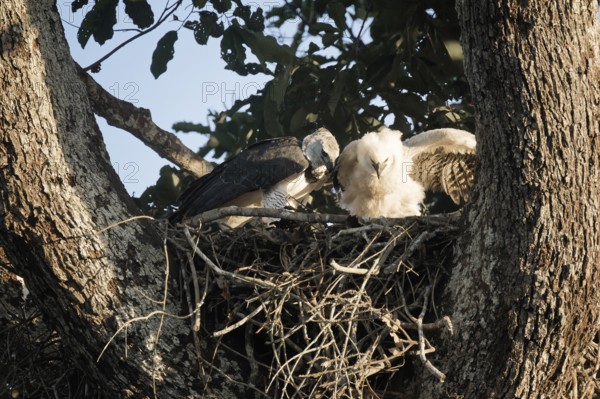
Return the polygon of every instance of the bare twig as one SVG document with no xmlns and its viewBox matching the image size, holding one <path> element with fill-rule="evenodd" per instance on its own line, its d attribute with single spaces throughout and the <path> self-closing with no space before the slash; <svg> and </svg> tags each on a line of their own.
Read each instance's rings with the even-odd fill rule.
<svg viewBox="0 0 600 399">
<path fill-rule="evenodd" d="M 436 229 L 432 231 L 425 230 L 413 241 L 412 241 L 407 249 L 400 257 L 397 262 L 394 263 L 387 266 L 383 271 L 384 274 L 391 274 L 397 271 L 399 265 L 413 255 L 415 251 L 422 247 L 426 241 L 432 238 L 441 233 L 446 233 L 449 231 L 446 229 Z"/>
<path fill-rule="evenodd" d="M 194 290 L 194 297 L 193 295 L 194 304 L 193 309 L 196 309 L 196 314 L 193 325 L 192 329 L 196 332 L 200 330 L 200 314 L 199 310 L 201 306 L 201 300 L 200 295 L 198 278 L 192 255 L 188 252 L 188 263 L 190 270 L 192 282 Z M 207 293 L 205 288 L 204 295 Z"/>
<path fill-rule="evenodd" d="M 220 268 L 209 258 L 200 250 L 192 238 L 188 228 L 184 227 L 184 232 L 188 241 L 194 250 L 194 251 L 209 267 L 212 270 L 218 275 L 228 277 L 233 279 L 239 281 L 252 285 L 257 285 L 266 288 L 276 288 L 277 286 L 273 283 L 269 281 L 265 281 L 258 279 L 237 274 L 226 271 Z"/>
<path fill-rule="evenodd" d="M 288 220 L 307 223 L 319 223 L 342 224 L 347 222 L 351 215 L 326 214 L 322 213 L 304 213 L 293 210 L 266 208 L 246 208 L 233 206 L 229 206 L 208 211 L 187 219 L 186 224 L 191 225 L 204 224 L 216 221 L 225 217 L 231 216 L 262 217 Z M 445 226 L 448 232 L 455 231 L 456 228 L 447 224 L 454 221 L 458 218 L 458 214 L 453 214 L 418 216 L 411 216 L 403 218 L 360 218 L 356 219 L 362 224 L 380 226 L 382 230 L 386 226 L 403 225 L 414 223 L 426 226 Z M 375 230 L 380 230 L 378 226 Z M 369 230 L 374 228 L 364 229 Z"/>
<path fill-rule="evenodd" d="M 355 268 L 351 267 L 347 267 L 339 265 L 336 261 L 332 259 L 329 264 L 337 271 L 343 273 L 353 274 L 360 275 L 364 275 L 368 273 L 370 269 Z"/>
<path fill-rule="evenodd" d="M 314 213 L 303 213 L 284 209 L 262 208 L 246 208 L 231 206 L 212 210 L 205 212 L 190 219 L 189 223 L 193 225 L 199 222 L 204 223 L 209 223 L 223 218 L 229 216 L 240 216 L 259 217 L 276 218 L 301 222 L 316 223 L 345 223 L 348 217 L 347 215 L 337 215 Z"/>
<path fill-rule="evenodd" d="M 332 238 L 333 240 L 337 239 L 341 236 L 343 235 L 347 235 L 359 233 L 368 232 L 376 230 L 383 230 L 387 228 L 387 226 L 380 225 L 376 224 L 370 224 L 368 225 L 362 226 L 345 229 L 341 230 L 335 234 Z"/>
<path fill-rule="evenodd" d="M 427 309 L 430 287 L 427 287 L 424 296 L 424 300 L 423 307 L 419 316 L 416 320 L 418 330 L 419 340 L 419 356 L 425 367 L 437 377 L 442 384 L 446 378 L 445 374 L 440 371 L 426 358 L 425 349 L 425 340 L 423 330 L 423 320 Z"/>
<path fill-rule="evenodd" d="M 161 310 L 156 310 L 146 315 L 133 318 L 128 320 L 121 326 L 117 330 L 111 337 L 105 345 L 100 353 L 97 358 L 98 363 L 106 350 L 119 333 L 135 322 L 148 320 L 156 316 L 167 316 L 175 319 L 182 320 L 188 319 L 194 315 L 194 311 L 186 315 L 182 316 L 171 314 Z"/>
<path fill-rule="evenodd" d="M 264 306 L 265 305 L 261 304 L 249 314 L 237 322 L 221 330 L 216 331 L 211 336 L 216 337 L 222 336 L 236 329 L 245 324 L 259 313 L 264 310 Z"/>
</svg>

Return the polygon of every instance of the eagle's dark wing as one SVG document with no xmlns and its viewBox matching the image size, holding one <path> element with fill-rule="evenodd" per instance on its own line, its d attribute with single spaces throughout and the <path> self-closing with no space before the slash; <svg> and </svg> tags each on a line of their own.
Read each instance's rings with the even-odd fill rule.
<svg viewBox="0 0 600 399">
<path fill-rule="evenodd" d="M 310 166 L 302 150 L 300 140 L 293 137 L 284 137 L 262 141 L 248 147 L 238 155 L 219 165 L 210 173 L 195 180 L 179 198 L 180 206 L 177 212 L 170 217 L 171 222 L 178 222 L 185 217 L 189 217 L 233 202 L 242 195 L 260 190 L 267 190 L 288 177 L 303 172 Z"/>
</svg>

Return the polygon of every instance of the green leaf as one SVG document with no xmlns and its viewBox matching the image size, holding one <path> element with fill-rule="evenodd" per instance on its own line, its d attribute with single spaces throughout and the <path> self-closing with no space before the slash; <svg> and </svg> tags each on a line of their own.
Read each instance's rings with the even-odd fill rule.
<svg viewBox="0 0 600 399">
<path fill-rule="evenodd" d="M 288 80 L 283 77 L 278 77 L 266 83 L 264 90 L 266 94 L 265 99 L 273 102 L 277 110 L 281 109 L 288 86 Z"/>
<path fill-rule="evenodd" d="M 302 130 L 306 127 L 307 123 L 307 118 L 310 114 L 307 108 L 302 107 L 297 109 L 290 120 L 289 127 L 290 133 L 294 134 L 294 133 L 303 131 Z"/>
<path fill-rule="evenodd" d="M 320 50 L 320 47 L 316 44 L 314 42 L 310 42 L 309 46 L 308 51 L 309 54 L 313 54 L 315 52 Z"/>
<path fill-rule="evenodd" d="M 240 18 L 245 22 L 249 19 L 252 13 L 251 10 L 250 6 L 239 6 L 234 10 L 233 15 Z"/>
<path fill-rule="evenodd" d="M 169 202 L 176 201 L 178 194 L 177 186 L 179 185 L 180 179 L 177 173 L 177 170 L 170 166 L 165 165 L 161 168 L 160 172 L 160 176 L 157 182 L 156 187 L 160 192 L 162 197 L 166 198 Z"/>
<path fill-rule="evenodd" d="M 322 42 L 325 47 L 327 47 L 333 44 L 338 38 L 339 37 L 337 33 L 331 32 L 326 32 L 322 37 Z"/>
<path fill-rule="evenodd" d="M 270 70 L 261 64 L 257 63 L 246 63 L 245 66 L 247 72 L 254 75 L 261 73 L 268 75 L 271 75 L 272 73 Z"/>
<path fill-rule="evenodd" d="M 309 26 L 309 34 L 314 35 L 316 35 L 321 32 L 335 32 L 337 31 L 336 27 L 333 26 L 327 23 L 321 22 L 317 22 L 312 24 Z"/>
<path fill-rule="evenodd" d="M 78 41 L 83 48 L 85 47 L 90 37 L 93 35 L 95 41 L 102 45 L 108 40 L 112 38 L 114 33 L 113 28 L 117 21 L 116 19 L 118 0 L 98 0 L 90 11 L 86 14 L 78 32 Z"/>
<path fill-rule="evenodd" d="M 329 15 L 334 21 L 336 25 L 339 30 L 344 30 L 346 27 L 345 16 L 346 8 L 341 2 L 337 1 L 332 1 L 334 2 L 329 2 L 327 6 L 327 10 Z"/>
<path fill-rule="evenodd" d="M 188 20 L 184 22 L 183 27 L 188 29 L 192 30 L 196 29 L 197 24 L 198 26 L 198 21 L 194 21 Z"/>
<path fill-rule="evenodd" d="M 74 13 L 80 9 L 84 6 L 88 4 L 88 0 L 74 0 L 71 4 L 71 9 L 73 13 Z"/>
<path fill-rule="evenodd" d="M 242 40 L 236 29 L 232 25 L 224 31 L 222 40 L 221 41 L 221 56 L 228 66 L 226 68 L 234 71 L 245 77 L 248 73 L 248 72 L 244 63 L 246 55 Z"/>
<path fill-rule="evenodd" d="M 124 0 L 125 8 L 126 13 L 139 28 L 144 29 L 150 26 L 154 23 L 154 15 L 152 9 L 146 0 Z"/>
<path fill-rule="evenodd" d="M 263 31 L 265 27 L 264 22 L 263 10 L 259 7 L 255 12 L 251 12 L 251 6 L 238 6 L 234 11 L 233 15 L 242 19 L 246 25 L 247 28 L 253 31 L 259 32 Z"/>
<path fill-rule="evenodd" d="M 211 3 L 216 11 L 220 13 L 224 13 L 228 11 L 231 8 L 232 4 L 231 0 L 210 0 Z"/>
<path fill-rule="evenodd" d="M 261 63 L 268 62 L 274 62 L 280 64 L 290 64 L 294 58 L 294 52 L 289 46 L 279 44 L 275 38 L 271 36 L 266 36 L 261 32 L 257 32 L 241 27 L 235 20 L 232 26 L 256 56 Z"/>
<path fill-rule="evenodd" d="M 358 19 L 362 19 L 362 20 L 366 19 L 367 15 L 368 15 L 366 9 L 361 5 L 356 5 L 355 8 L 355 18 Z"/>
<path fill-rule="evenodd" d="M 248 28 L 254 31 L 261 32 L 265 29 L 265 25 L 264 22 L 265 18 L 264 17 L 262 8 L 258 8 L 255 12 L 253 12 L 249 19 L 250 20 L 245 21 Z"/>
<path fill-rule="evenodd" d="M 165 217 L 165 211 L 176 202 L 176 200 L 180 193 L 181 179 L 181 172 L 170 166 L 163 166 L 160 171 L 160 176 L 155 184 L 147 188 L 138 199 L 134 199 L 137 205 L 147 214 L 157 217 Z"/>
<path fill-rule="evenodd" d="M 344 70 L 339 73 L 336 77 L 333 86 L 328 103 L 328 108 L 331 116 L 334 116 L 338 105 L 343 94 L 345 88 L 347 84 L 354 75 L 354 72 L 351 70 Z"/>
<path fill-rule="evenodd" d="M 178 38 L 177 31 L 169 31 L 158 41 L 157 46 L 152 55 L 152 62 L 150 68 L 151 72 L 156 79 L 167 70 L 167 63 L 172 59 L 174 54 L 174 44 Z"/>
<path fill-rule="evenodd" d="M 192 0 L 192 2 L 193 6 L 199 8 L 203 8 L 206 4 L 208 0 Z"/>
<path fill-rule="evenodd" d="M 210 36 L 214 37 L 218 37 L 222 35 L 224 31 L 223 23 L 218 23 L 218 17 L 216 13 L 207 11 L 201 11 L 199 14 L 199 22 L 195 25 L 194 30 L 194 35 L 195 39 L 199 44 L 204 45 L 207 43 Z"/>
<path fill-rule="evenodd" d="M 278 113 L 274 107 L 272 107 L 271 101 L 265 101 L 264 114 L 263 113 L 264 122 L 264 126 L 267 133 L 271 137 L 280 137 L 284 135 L 284 131 L 283 127 L 278 118 Z"/>
<path fill-rule="evenodd" d="M 279 120 L 279 113 L 282 107 L 289 82 L 289 78 L 284 75 L 276 78 L 266 84 L 264 90 L 264 106 L 263 115 L 265 128 L 269 136 L 274 137 L 279 137 L 284 135 L 284 130 L 282 125 Z"/>
</svg>

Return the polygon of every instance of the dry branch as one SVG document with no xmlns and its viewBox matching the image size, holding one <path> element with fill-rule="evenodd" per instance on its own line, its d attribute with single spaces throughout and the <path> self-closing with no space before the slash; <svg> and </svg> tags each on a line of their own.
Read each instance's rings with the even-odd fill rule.
<svg viewBox="0 0 600 399">
<path fill-rule="evenodd" d="M 183 144 L 176 135 L 160 128 L 153 121 L 150 111 L 136 106 L 129 102 L 116 98 L 99 85 L 88 73 L 78 66 L 78 71 L 86 86 L 89 98 L 94 112 L 106 119 L 107 123 L 131 133 L 159 155 L 197 176 L 201 176 L 210 172 L 213 168 L 211 164 L 207 162 Z"/>
<path fill-rule="evenodd" d="M 236 216 L 259 217 L 288 220 L 292 221 L 308 223 L 319 223 L 342 224 L 347 223 L 353 219 L 362 226 L 338 231 L 338 235 L 353 234 L 358 231 L 364 231 L 381 230 L 386 228 L 386 226 L 404 225 L 410 222 L 434 227 L 440 227 L 439 233 L 443 232 L 443 227 L 449 231 L 455 231 L 457 227 L 450 223 L 456 222 L 460 217 L 460 213 L 456 213 L 440 215 L 418 216 L 411 216 L 403 218 L 373 218 L 363 217 L 357 218 L 346 214 L 342 215 L 334 214 L 312 213 L 306 213 L 293 210 L 266 208 L 246 208 L 234 206 L 229 206 L 208 211 L 185 220 L 186 224 L 191 225 L 199 225 L 210 223 L 229 216 Z"/>
</svg>

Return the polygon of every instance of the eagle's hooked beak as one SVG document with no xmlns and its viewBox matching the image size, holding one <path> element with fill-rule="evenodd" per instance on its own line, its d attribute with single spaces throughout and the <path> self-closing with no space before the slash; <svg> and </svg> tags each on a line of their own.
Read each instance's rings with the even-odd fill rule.
<svg viewBox="0 0 600 399">
<path fill-rule="evenodd" d="M 335 164 L 327 152 L 323 149 L 321 153 L 321 160 L 326 168 L 327 172 L 328 173 L 332 172 L 334 168 Z"/>
<path fill-rule="evenodd" d="M 372 160 L 371 162 L 373 169 L 374 169 L 378 179 L 380 179 L 381 174 L 388 165 L 389 158 L 388 158 L 381 162 L 376 162 Z"/>
<path fill-rule="evenodd" d="M 378 162 L 376 162 L 372 161 L 371 163 L 376 174 L 378 179 L 380 178 L 380 174 L 382 169 L 381 167 L 382 165 Z"/>
<path fill-rule="evenodd" d="M 333 162 L 329 156 L 325 158 L 325 165 L 327 169 L 328 172 L 332 172 L 335 166 L 335 163 Z"/>
</svg>

